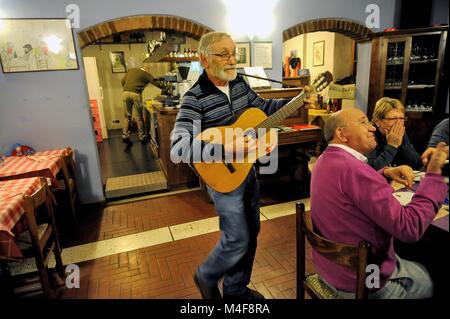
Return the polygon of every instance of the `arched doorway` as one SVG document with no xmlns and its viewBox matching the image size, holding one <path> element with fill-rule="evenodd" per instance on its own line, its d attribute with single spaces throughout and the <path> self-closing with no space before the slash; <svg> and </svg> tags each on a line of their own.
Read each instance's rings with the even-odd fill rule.
<svg viewBox="0 0 450 319">
<path fill-rule="evenodd" d="M 163 32 L 169 34 L 175 34 L 186 40 L 180 47 L 190 46 L 195 48 L 198 41 L 202 35 L 211 31 L 211 29 L 194 21 L 177 16 L 159 15 L 140 15 L 123 17 L 108 21 L 102 22 L 78 32 L 78 42 L 83 54 L 86 76 L 88 77 L 87 57 L 96 59 L 95 66 L 90 68 L 98 71 L 99 81 L 102 87 L 99 99 L 104 101 L 106 106 L 102 108 L 110 112 L 103 120 L 108 133 L 108 139 L 101 141 L 100 137 L 97 142 L 101 167 L 102 182 L 106 186 L 105 193 L 107 198 L 132 195 L 121 190 L 113 193 L 108 190 L 108 182 L 112 178 L 124 177 L 124 181 L 130 181 L 136 176 L 158 172 L 164 178 L 151 147 L 152 143 L 142 145 L 136 140 L 130 147 L 126 147 L 122 142 L 120 137 L 123 118 L 123 110 L 121 102 L 121 94 L 122 90 L 121 81 L 128 69 L 132 67 L 129 58 L 140 62 L 135 67 L 141 67 L 146 62 L 142 57 L 147 50 L 150 39 Z M 159 77 L 172 70 L 169 62 L 161 63 L 157 60 L 150 65 L 153 77 Z M 122 54 L 125 67 L 119 73 L 111 65 L 110 54 Z M 149 84 L 143 92 L 144 103 L 149 96 L 154 97 L 160 90 Z M 153 187 L 140 187 L 132 186 L 134 194 L 157 190 Z M 159 178 L 149 178 L 140 176 L 138 180 L 153 181 L 164 188 L 164 182 Z M 95 126 L 96 114 L 93 108 L 94 131 L 105 134 Z M 151 116 L 144 106 L 144 111 L 150 118 L 149 122 L 153 124 Z M 120 182 L 113 183 L 122 187 Z"/>
<path fill-rule="evenodd" d="M 78 41 L 81 49 L 90 44 L 112 35 L 115 34 L 128 31 L 147 30 L 165 30 L 183 33 L 195 39 L 199 40 L 202 35 L 211 31 L 211 29 L 203 25 L 191 20 L 176 16 L 160 15 L 144 15 L 140 16 L 132 16 L 124 17 L 100 23 L 85 29 L 78 32 Z"/>
<path fill-rule="evenodd" d="M 359 101 L 360 96 L 368 96 L 369 80 L 369 72 L 360 71 L 365 62 L 370 67 L 370 51 L 364 52 L 360 51 L 360 44 L 369 45 L 373 32 L 360 23 L 348 19 L 330 18 L 322 18 L 301 22 L 283 30 L 283 47 L 282 51 L 284 67 L 283 72 L 283 82 L 287 85 L 292 84 L 301 86 L 312 81 L 321 73 L 328 71 L 333 74 L 333 81 L 337 81 L 348 89 L 361 94 L 357 94 L 352 98 L 338 98 L 337 94 L 329 94 L 328 88 L 311 98 L 317 98 L 316 109 L 308 109 L 308 122 L 323 128 L 325 120 L 332 114 L 326 112 L 327 105 L 336 105 L 343 108 L 357 106 L 363 109 L 366 103 Z M 366 77 L 363 92 L 358 92 L 355 88 L 361 89 L 359 80 Z M 309 163 L 314 163 L 316 157 L 314 152 L 310 152 L 312 158 Z M 327 146 L 326 141 L 321 142 L 321 151 Z M 362 57 L 360 53 L 364 53 Z"/>
<path fill-rule="evenodd" d="M 355 104 L 363 109 L 366 107 L 369 86 L 370 62 L 370 51 L 371 45 L 370 41 L 374 32 L 358 22 L 347 19 L 331 18 L 322 18 L 302 22 L 292 26 L 283 31 L 283 48 L 286 48 L 286 43 L 296 41 L 297 38 L 309 36 L 309 45 L 312 46 L 314 42 L 323 40 L 314 36 L 319 33 L 328 34 L 332 34 L 336 41 L 346 46 L 345 52 L 349 51 L 351 53 L 341 54 L 335 49 L 335 55 L 339 58 L 335 64 L 339 66 L 339 69 L 353 70 L 352 75 L 357 78 L 356 85 L 357 91 Z M 304 54 L 308 53 L 311 57 L 314 48 L 304 46 Z M 329 55 L 334 43 L 334 39 L 331 47 L 328 45 L 329 50 L 325 49 L 325 54 Z M 324 72 L 319 65 L 317 68 L 311 67 L 314 74 L 314 69 Z M 364 71 L 356 75 L 356 69 Z M 346 63 L 350 64 L 348 68 L 342 67 Z M 288 56 L 291 50 L 288 47 L 287 54 Z M 346 73 L 337 71 L 337 75 Z M 311 79 L 315 78 L 311 73 Z M 284 52 L 283 56 L 286 56 L 286 52 Z M 352 48 L 348 49 L 349 45 Z M 334 70 L 327 70 L 332 72 Z"/>
<path fill-rule="evenodd" d="M 283 31 L 283 42 L 301 34 L 313 32 L 324 31 L 335 32 L 340 33 L 351 38 L 357 42 L 363 42 L 371 40 L 373 33 L 371 30 L 357 22 L 350 20 L 346 19 L 330 18 L 324 18 L 318 19 L 310 20 L 297 24 Z"/>
</svg>

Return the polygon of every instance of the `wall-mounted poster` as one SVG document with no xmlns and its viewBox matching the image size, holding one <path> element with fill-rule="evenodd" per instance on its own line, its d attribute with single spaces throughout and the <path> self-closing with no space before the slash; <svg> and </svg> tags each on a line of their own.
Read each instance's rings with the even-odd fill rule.
<svg viewBox="0 0 450 319">
<path fill-rule="evenodd" d="M 125 73 L 126 71 L 125 59 L 123 51 L 117 51 L 115 52 L 110 52 L 110 59 L 112 67 L 112 73 Z"/>
<path fill-rule="evenodd" d="M 236 57 L 236 67 L 239 68 L 249 67 L 251 64 L 250 42 L 243 42 L 239 43 L 239 41 L 236 45 L 237 56 Z"/>
<path fill-rule="evenodd" d="M 317 42 L 314 42 L 313 45 L 313 66 L 323 66 L 324 64 L 324 49 L 325 41 L 321 41 Z"/>
<path fill-rule="evenodd" d="M 0 60 L 4 74 L 6 73 L 44 71 L 61 70 L 70 70 L 79 69 L 78 65 L 72 30 L 70 26 L 70 19 L 68 24 L 65 19 L 0 19 Z"/>
<path fill-rule="evenodd" d="M 255 42 L 254 45 L 254 66 L 259 67 L 261 67 L 265 69 L 271 69 L 272 67 L 272 42 Z"/>
</svg>

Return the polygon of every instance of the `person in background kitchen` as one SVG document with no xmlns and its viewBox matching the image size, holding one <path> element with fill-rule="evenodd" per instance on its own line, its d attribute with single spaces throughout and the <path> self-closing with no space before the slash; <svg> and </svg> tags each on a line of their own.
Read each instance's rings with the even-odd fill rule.
<svg viewBox="0 0 450 319">
<path fill-rule="evenodd" d="M 145 66 L 142 68 L 131 68 L 124 77 L 121 82 L 123 88 L 122 97 L 124 112 L 124 120 L 122 138 L 123 143 L 130 145 L 133 143 L 130 139 L 130 123 L 132 118 L 133 110 L 134 110 L 136 118 L 139 136 L 139 140 L 143 143 L 147 143 L 149 139 L 143 121 L 143 116 L 142 93 L 145 87 L 149 84 L 151 84 L 159 88 L 162 88 L 161 82 L 157 80 L 151 75 L 149 66 Z"/>
</svg>

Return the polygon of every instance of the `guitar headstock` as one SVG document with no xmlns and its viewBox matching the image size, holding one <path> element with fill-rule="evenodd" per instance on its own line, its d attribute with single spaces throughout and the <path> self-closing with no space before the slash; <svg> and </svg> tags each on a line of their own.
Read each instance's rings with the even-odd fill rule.
<svg viewBox="0 0 450 319">
<path fill-rule="evenodd" d="M 311 88 L 312 93 L 316 93 L 320 92 L 330 85 L 333 80 L 333 76 L 332 75 L 329 71 L 326 71 L 318 75 L 312 83 Z"/>
</svg>

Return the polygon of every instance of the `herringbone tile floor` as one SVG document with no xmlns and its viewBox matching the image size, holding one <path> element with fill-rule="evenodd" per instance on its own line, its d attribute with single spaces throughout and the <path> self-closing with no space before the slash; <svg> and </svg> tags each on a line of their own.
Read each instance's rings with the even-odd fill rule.
<svg viewBox="0 0 450 319">
<path fill-rule="evenodd" d="M 196 268 L 206 257 L 219 238 L 219 231 L 184 239 L 79 263 L 81 278 L 79 289 L 67 289 L 62 298 L 154 298 L 163 299 L 186 298 L 191 299 L 200 298 L 192 278 Z M 261 224 L 261 229 L 251 282 L 251 287 L 258 290 L 267 298 L 292 299 L 296 297 L 295 214 L 266 221 Z M 212 205 L 201 199 L 202 194 L 187 193 L 183 196 L 145 201 L 110 207 L 105 210 L 99 232 L 101 238 L 108 238 L 155 228 L 194 219 L 201 219 L 215 215 Z M 176 206 L 185 207 L 181 211 Z"/>
</svg>

